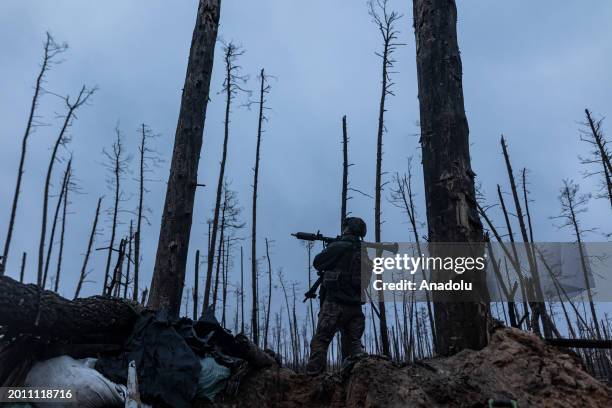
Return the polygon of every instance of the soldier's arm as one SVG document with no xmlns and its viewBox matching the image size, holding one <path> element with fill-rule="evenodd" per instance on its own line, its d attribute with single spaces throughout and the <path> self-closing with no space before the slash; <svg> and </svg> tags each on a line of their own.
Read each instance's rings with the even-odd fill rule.
<svg viewBox="0 0 612 408">
<path fill-rule="evenodd" d="M 350 246 L 343 242 L 333 242 L 326 247 L 322 252 L 315 256 L 313 263 L 314 268 L 319 272 L 333 269 L 338 261 L 343 255 L 348 248 L 350 251 Z"/>
</svg>

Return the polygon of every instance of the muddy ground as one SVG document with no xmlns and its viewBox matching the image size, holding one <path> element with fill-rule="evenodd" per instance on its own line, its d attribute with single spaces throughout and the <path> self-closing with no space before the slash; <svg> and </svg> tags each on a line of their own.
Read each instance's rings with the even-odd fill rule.
<svg viewBox="0 0 612 408">
<path fill-rule="evenodd" d="M 400 365 L 374 355 L 359 361 L 352 369 L 323 375 L 312 378 L 285 368 L 271 368 L 250 373 L 242 382 L 237 396 L 232 397 L 220 395 L 215 403 L 200 404 L 199 407 L 327 407 L 331 408 L 350 407 L 483 407 L 489 398 L 518 401 L 520 407 L 612 407 L 612 389 L 597 381 L 583 370 L 579 361 L 571 352 L 546 345 L 533 334 L 509 328 L 502 328 L 494 331 L 489 345 L 481 351 L 464 351 L 449 358 L 436 358 L 409 365 Z"/>
</svg>

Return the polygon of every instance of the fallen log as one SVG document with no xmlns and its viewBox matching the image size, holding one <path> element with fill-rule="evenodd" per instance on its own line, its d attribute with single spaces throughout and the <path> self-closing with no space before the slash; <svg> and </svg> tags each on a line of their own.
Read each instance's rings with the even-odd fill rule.
<svg viewBox="0 0 612 408">
<path fill-rule="evenodd" d="M 0 276 L 0 325 L 7 334 L 28 334 L 47 339 L 60 339 L 68 342 L 91 343 L 99 342 L 108 343 L 121 343 L 131 332 L 133 326 L 139 314 L 136 305 L 124 300 L 98 296 L 68 300 L 49 290 L 41 290 L 36 284 L 23 284 L 7 276 Z"/>
<path fill-rule="evenodd" d="M 557 347 L 574 348 L 590 348 L 607 349 L 612 348 L 612 340 L 583 339 L 554 338 L 547 338 L 543 340 L 549 345 Z"/>
</svg>

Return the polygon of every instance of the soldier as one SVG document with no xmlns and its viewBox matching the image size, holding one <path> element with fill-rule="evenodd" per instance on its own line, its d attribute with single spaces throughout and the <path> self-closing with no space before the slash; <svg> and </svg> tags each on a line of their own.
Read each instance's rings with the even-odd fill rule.
<svg viewBox="0 0 612 408">
<path fill-rule="evenodd" d="M 322 288 L 320 293 L 321 305 L 319 313 L 316 331 L 311 342 L 310 358 L 306 368 L 308 375 L 316 375 L 322 373 L 326 367 L 328 347 L 336 332 L 340 331 L 341 337 L 341 350 L 343 359 L 364 355 L 364 349 L 360 341 L 365 328 L 365 317 L 361 309 L 362 301 L 361 272 L 362 262 L 361 241 L 366 234 L 366 224 L 361 218 L 349 217 L 344 220 L 341 238 L 328 245 L 325 249 L 314 258 L 313 264 L 322 278 Z M 365 259 L 363 261 L 367 263 L 367 255 L 364 250 Z"/>
</svg>

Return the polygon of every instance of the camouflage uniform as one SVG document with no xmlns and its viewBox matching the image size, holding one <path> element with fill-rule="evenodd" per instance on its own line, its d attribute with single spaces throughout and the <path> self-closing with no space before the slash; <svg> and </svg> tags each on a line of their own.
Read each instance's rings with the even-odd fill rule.
<svg viewBox="0 0 612 408">
<path fill-rule="evenodd" d="M 349 227 L 344 228 L 342 238 L 330 244 L 319 254 L 315 258 L 313 264 L 323 278 L 320 296 L 322 302 L 318 317 L 317 328 L 310 345 L 311 349 L 309 361 L 306 368 L 308 373 L 313 375 L 323 372 L 326 366 L 328 347 L 337 331 L 341 333 L 341 350 L 343 359 L 364 353 L 364 349 L 361 343 L 361 338 L 365 329 L 365 317 L 361 308 L 362 303 L 361 262 L 367 260 L 367 256 L 363 257 L 363 253 L 357 258 L 355 254 L 360 252 L 360 237 L 365 236 L 365 223 L 358 218 L 360 228 L 350 228 L 350 222 L 356 218 L 348 218 Z"/>
<path fill-rule="evenodd" d="M 326 366 L 328 348 L 335 334 L 339 331 L 341 335 L 341 350 L 343 359 L 359 354 L 363 353 L 364 349 L 361 343 L 361 338 L 365 329 L 365 318 L 360 305 L 354 305 L 342 304 L 329 300 L 325 300 L 319 313 L 316 332 L 311 342 L 311 353 L 307 368 L 308 374 L 316 374 L 324 371 Z"/>
</svg>

